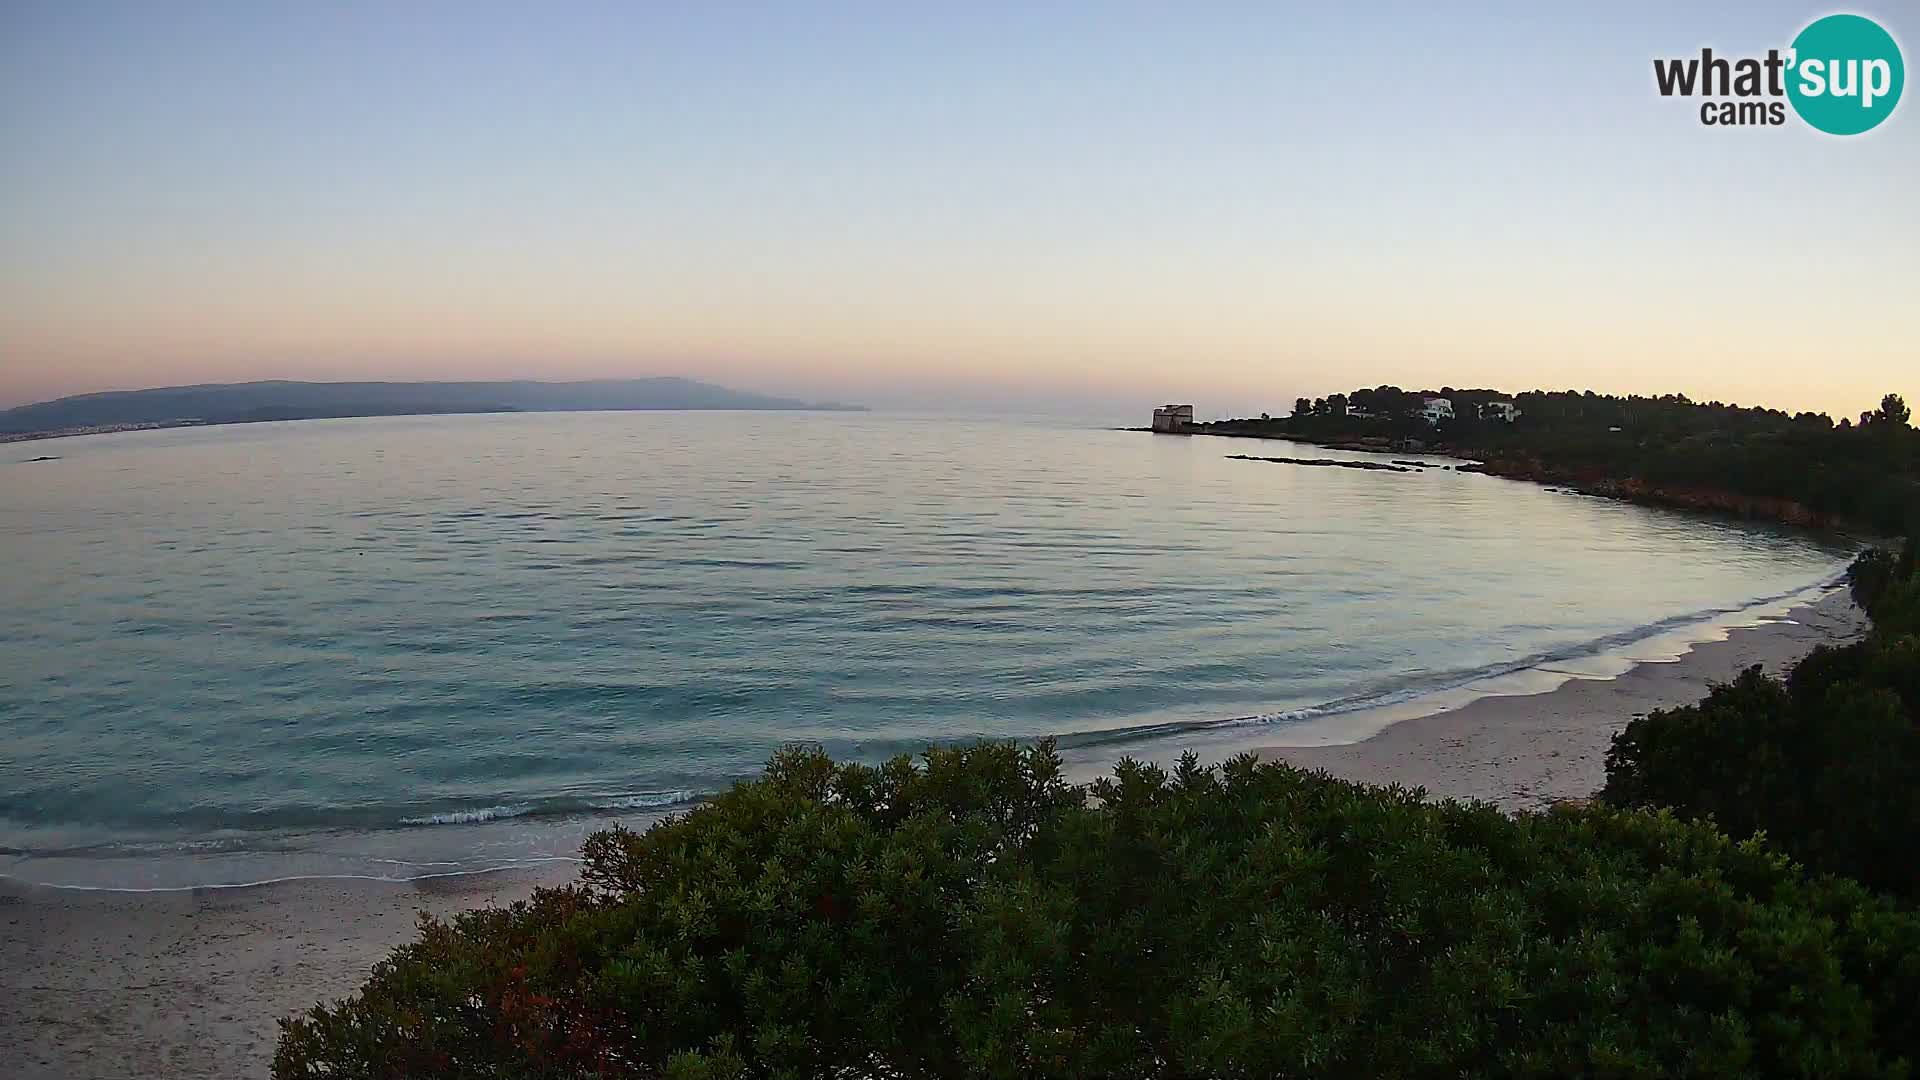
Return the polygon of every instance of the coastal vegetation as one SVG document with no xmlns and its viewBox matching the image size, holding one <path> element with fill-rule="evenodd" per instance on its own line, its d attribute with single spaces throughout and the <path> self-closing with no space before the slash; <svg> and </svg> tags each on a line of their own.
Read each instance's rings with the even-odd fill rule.
<svg viewBox="0 0 1920 1080">
<path fill-rule="evenodd" d="M 1315 400 L 1299 399 L 1289 417 L 1220 421 L 1192 425 L 1193 433 L 1282 438 L 1371 449 L 1415 443 L 1476 460 L 1480 471 L 1574 487 L 1591 493 L 1804 524 L 1852 528 L 1890 536 L 1914 533 L 1920 508 L 1920 434 L 1912 426 L 1911 409 L 1899 394 L 1887 394 L 1876 408 L 1837 422 L 1824 414 L 1695 402 L 1683 395 L 1623 397 L 1576 391 L 1506 394 L 1493 390 L 1444 388 L 1418 393 L 1384 385 Z M 1432 419 L 1421 412 L 1429 396 L 1447 399 L 1452 415 Z M 1512 403 L 1514 419 L 1503 419 L 1502 404 Z"/>
<path fill-rule="evenodd" d="M 1854 598 L 1873 620 L 1875 629 L 1862 642 L 1817 648 L 1781 679 L 1768 676 L 1755 666 L 1693 706 L 1653 712 L 1636 719 L 1617 735 L 1608 756 L 1604 801 L 1621 806 L 1670 807 L 1684 816 L 1710 819 L 1736 837 L 1760 835 L 1813 868 L 1847 876 L 1914 900 L 1920 895 L 1920 671 L 1920 584 L 1914 540 L 1897 556 L 1876 550 L 1859 557 L 1849 574 Z"/>
<path fill-rule="evenodd" d="M 391 954 L 355 997 L 284 1022 L 273 1073 L 280 1078 L 530 1077 L 1501 1076 L 1905 1076 L 1920 1057 L 1920 915 L 1846 878 L 1809 875 L 1761 840 L 1736 841 L 1710 824 L 1597 805 L 1510 818 L 1487 806 L 1427 802 L 1414 790 L 1362 787 L 1243 756 L 1210 770 L 1188 758 L 1171 772 L 1127 761 L 1088 787 L 1066 784 L 1053 748 L 983 744 L 865 767 L 799 748 L 776 755 L 763 775 L 643 834 L 608 830 L 587 842 L 580 882 L 505 908 L 422 922 L 418 939 Z"/>
</svg>

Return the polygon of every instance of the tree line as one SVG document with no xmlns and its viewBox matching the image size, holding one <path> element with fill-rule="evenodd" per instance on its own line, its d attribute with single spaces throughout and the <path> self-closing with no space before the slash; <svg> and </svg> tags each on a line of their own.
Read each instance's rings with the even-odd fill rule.
<svg viewBox="0 0 1920 1080">
<path fill-rule="evenodd" d="M 1503 474 L 1578 485 L 1614 484 L 1675 493 L 1718 492 L 1785 503 L 1803 509 L 1807 518 L 1892 537 L 1920 530 L 1920 432 L 1913 427 L 1910 407 L 1899 394 L 1886 394 L 1877 407 L 1836 422 L 1825 414 L 1692 401 L 1686 395 L 1617 396 L 1585 391 L 1532 391 L 1510 396 L 1487 388 L 1414 392 L 1382 385 L 1312 400 L 1298 399 L 1291 416 L 1198 425 L 1202 431 L 1326 441 L 1414 439 L 1484 461 Z M 1453 404 L 1454 417 L 1433 423 L 1419 413 L 1427 396 L 1446 396 Z M 1511 401 L 1519 413 L 1511 422 L 1483 412 L 1482 405 Z"/>
</svg>

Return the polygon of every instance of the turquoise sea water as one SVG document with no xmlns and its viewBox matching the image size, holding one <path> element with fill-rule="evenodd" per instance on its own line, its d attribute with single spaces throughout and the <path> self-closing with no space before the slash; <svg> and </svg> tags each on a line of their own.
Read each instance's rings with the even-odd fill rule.
<svg viewBox="0 0 1920 1080">
<path fill-rule="evenodd" d="M 1173 437 L 1025 422 L 859 414 L 621 413 L 389 418 L 170 430 L 0 447 L 0 875 L 52 883 L 152 887 L 233 883 L 302 874 L 415 875 L 565 856 L 595 822 L 672 807 L 749 775 L 783 742 L 819 742 L 837 755 L 877 758 L 951 740 L 1056 736 L 1076 760 L 1108 759 L 1226 730 L 1275 734 L 1325 715 L 1456 687 L 1490 675 L 1595 654 L 1834 579 L 1847 551 L 1811 536 L 1557 493 L 1532 485 L 1443 470 L 1398 474 L 1227 460 L 1228 453 L 1299 453 L 1285 444 Z"/>
</svg>

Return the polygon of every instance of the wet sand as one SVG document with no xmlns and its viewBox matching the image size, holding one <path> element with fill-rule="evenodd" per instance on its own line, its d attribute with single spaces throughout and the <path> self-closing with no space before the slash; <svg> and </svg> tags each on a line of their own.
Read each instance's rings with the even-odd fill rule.
<svg viewBox="0 0 1920 1080">
<path fill-rule="evenodd" d="M 417 910 L 441 914 L 523 898 L 538 884 L 564 882 L 573 872 L 564 866 L 539 873 L 505 872 L 397 883 L 356 880 L 305 880 L 241 888 L 125 893 L 0 886 L 0 1073 L 21 1080 L 145 1077 L 262 1078 L 268 1074 L 279 1018 L 351 992 L 389 949 L 410 939 Z M 1434 797 L 1475 798 L 1520 811 L 1591 794 L 1604 779 L 1604 757 L 1611 735 L 1636 714 L 1698 700 L 1712 681 L 1726 681 L 1753 663 L 1780 671 L 1819 643 L 1850 639 L 1864 629 L 1864 617 L 1837 591 L 1777 622 L 1731 632 L 1726 640 L 1700 644 L 1672 663 L 1644 663 L 1613 679 L 1577 679 L 1532 695 L 1482 698 L 1452 710 L 1399 722 L 1362 741 L 1346 745 L 1266 748 L 1262 755 L 1360 781 L 1424 787 Z"/>
</svg>

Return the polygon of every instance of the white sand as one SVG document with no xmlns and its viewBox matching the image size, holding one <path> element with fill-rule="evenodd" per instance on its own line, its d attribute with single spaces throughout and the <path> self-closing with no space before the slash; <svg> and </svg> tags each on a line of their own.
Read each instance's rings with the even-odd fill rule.
<svg viewBox="0 0 1920 1080">
<path fill-rule="evenodd" d="M 399 883 L 308 879 L 253 887 L 152 893 L 113 893 L 37 888 L 0 890 L 0 1075 L 15 1080 L 110 1078 L 248 1078 L 268 1076 L 279 1018 L 350 993 L 390 948 L 411 938 L 418 909 L 442 915 L 491 903 L 509 903 L 530 893 L 541 880 L 531 874 L 500 872 Z M 548 873 L 548 884 L 569 878 L 570 868 Z"/>
<path fill-rule="evenodd" d="M 410 938 L 417 909 L 440 914 L 525 897 L 542 879 L 532 874 L 496 873 L 410 883 L 310 880 L 246 888 L 139 894 L 0 887 L 0 1075 L 19 1080 L 149 1077 L 266 1077 L 280 1018 L 351 992 L 386 951 Z M 1513 809 L 1590 795 L 1604 779 L 1604 755 L 1611 735 L 1635 714 L 1699 699 L 1710 681 L 1726 681 L 1754 662 L 1779 671 L 1819 643 L 1850 638 L 1862 631 L 1864 618 L 1837 592 L 1780 623 L 1732 632 L 1728 640 L 1700 645 L 1675 663 L 1643 664 L 1618 679 L 1573 682 L 1533 696 L 1486 698 L 1441 714 L 1403 721 L 1356 745 L 1266 749 L 1266 755 L 1356 780 L 1424 787 L 1433 795 L 1485 799 Z M 571 874 L 565 869 L 546 872 L 544 881 L 557 884 Z"/>
</svg>

